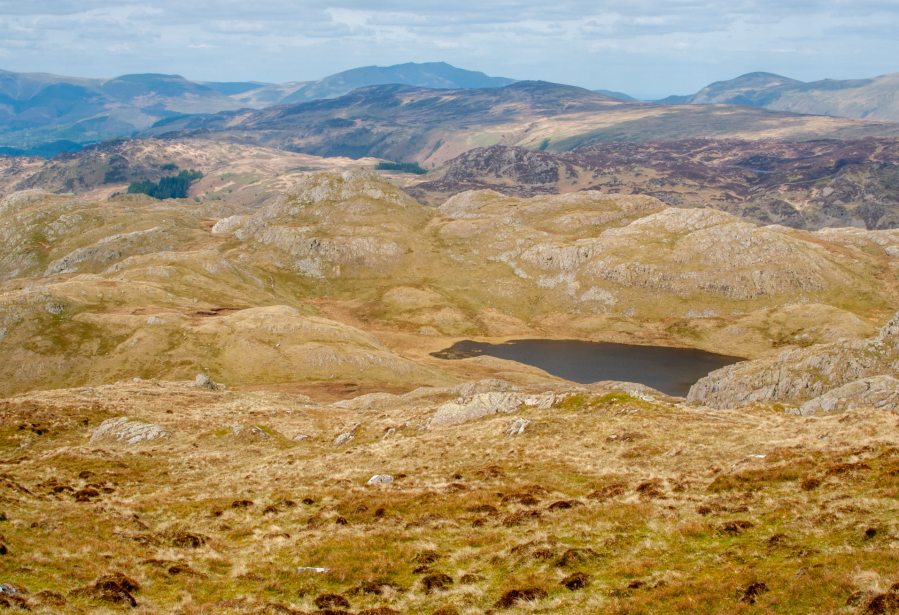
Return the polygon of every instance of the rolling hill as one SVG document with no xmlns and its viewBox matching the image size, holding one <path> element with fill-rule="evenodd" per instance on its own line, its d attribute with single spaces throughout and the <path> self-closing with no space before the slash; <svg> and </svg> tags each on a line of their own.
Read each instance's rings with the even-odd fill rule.
<svg viewBox="0 0 899 615">
<path fill-rule="evenodd" d="M 744 75 L 732 80 L 716 82 L 689 96 L 672 96 L 658 102 L 669 104 L 736 104 L 797 113 L 899 122 L 899 72 L 867 79 L 835 80 L 828 79 L 808 83 L 769 73 L 756 72 Z"/>
<path fill-rule="evenodd" d="M 0 395 L 23 390 L 115 381 L 135 376 L 185 379 L 208 367 L 234 385 L 338 379 L 399 384 L 448 382 L 467 365 L 430 356 L 461 337 L 546 336 L 685 346 L 757 357 L 780 348 L 874 334 L 869 319 L 879 322 L 894 309 L 897 291 L 893 268 L 899 257 L 899 232 L 844 229 L 813 232 L 758 226 L 727 213 L 708 209 L 672 209 L 654 197 L 587 192 L 520 199 L 488 190 L 460 193 L 436 208 L 424 206 L 368 169 L 308 174 L 263 207 L 251 208 L 221 200 L 156 200 L 144 195 L 121 195 L 102 201 L 30 190 L 0 198 Z"/>
<path fill-rule="evenodd" d="M 644 142 L 690 138 L 774 138 L 799 141 L 824 138 L 839 139 L 899 135 L 899 124 L 882 122 L 807 116 L 734 105 L 662 105 L 617 99 L 580 88 L 544 82 L 522 81 L 500 88 L 438 90 L 396 85 L 363 87 L 339 98 L 250 110 L 222 112 L 211 116 L 181 117 L 164 120 L 143 133 L 148 136 L 190 134 L 323 156 L 371 157 L 419 163 L 428 168 L 436 167 L 472 148 L 499 144 L 560 152 L 592 144 L 616 141 Z"/>
</svg>

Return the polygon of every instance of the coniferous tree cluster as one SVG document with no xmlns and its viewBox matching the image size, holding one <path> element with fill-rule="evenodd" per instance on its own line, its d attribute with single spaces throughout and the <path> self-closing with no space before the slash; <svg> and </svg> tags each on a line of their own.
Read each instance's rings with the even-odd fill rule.
<svg viewBox="0 0 899 615">
<path fill-rule="evenodd" d="M 148 180 L 133 182 L 129 185 L 127 193 L 132 194 L 145 194 L 157 199 L 183 198 L 187 198 L 189 188 L 192 182 L 203 177 L 202 172 L 192 169 L 188 170 L 181 170 L 176 176 L 164 177 L 157 182 L 153 182 Z"/>
</svg>

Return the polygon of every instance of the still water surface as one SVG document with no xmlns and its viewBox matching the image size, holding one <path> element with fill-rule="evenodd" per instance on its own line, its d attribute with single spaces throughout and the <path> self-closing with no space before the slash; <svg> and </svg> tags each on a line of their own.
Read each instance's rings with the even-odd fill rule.
<svg viewBox="0 0 899 615">
<path fill-rule="evenodd" d="M 739 357 L 723 355 L 692 349 L 632 345 L 574 340 L 534 340 L 517 340 L 502 344 L 490 344 L 467 340 L 459 342 L 449 348 L 431 354 L 440 358 L 455 359 L 484 355 L 511 360 L 537 367 L 553 375 L 572 381 L 585 384 L 605 380 L 638 382 L 673 396 L 686 396 L 692 384 L 713 370 L 744 360 Z"/>
</svg>

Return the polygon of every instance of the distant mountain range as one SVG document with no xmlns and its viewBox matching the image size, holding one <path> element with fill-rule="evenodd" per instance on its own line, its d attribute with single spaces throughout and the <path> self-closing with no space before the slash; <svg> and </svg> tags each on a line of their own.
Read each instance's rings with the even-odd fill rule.
<svg viewBox="0 0 899 615">
<path fill-rule="evenodd" d="M 0 72 L 0 154 L 49 156 L 113 137 L 199 129 L 221 131 L 222 117 L 234 119 L 227 131 L 272 130 L 285 140 L 275 146 L 325 155 L 378 156 L 432 162 L 456 155 L 468 147 L 498 143 L 545 147 L 558 151 L 591 142 L 614 140 L 654 140 L 700 136 L 756 138 L 770 122 L 773 136 L 792 139 L 855 137 L 892 134 L 897 127 L 875 125 L 877 121 L 899 122 L 899 73 L 870 79 L 805 83 L 769 73 L 753 73 L 711 85 L 690 96 L 673 96 L 651 104 L 611 90 L 589 91 L 571 86 L 534 82 L 516 89 L 522 82 L 458 68 L 440 62 L 351 69 L 316 81 L 273 84 L 258 82 L 194 82 L 177 75 L 138 74 L 106 79 L 87 79 L 35 73 Z M 714 104 L 740 105 L 757 110 L 698 113 L 671 110 L 671 105 L 696 106 Z M 869 124 L 833 123 L 784 117 L 784 113 L 863 118 Z M 394 142 L 401 134 L 422 136 L 422 130 L 438 136 L 426 146 L 442 152 L 436 157 L 422 150 L 422 144 Z M 467 144 L 431 124 L 448 120 L 474 141 Z M 394 111 L 378 107 L 385 101 L 401 105 L 406 124 L 389 127 Z M 269 137 L 243 135 L 240 140 L 274 146 Z M 578 114 L 578 122 L 564 126 L 551 118 Z M 525 120 L 546 127 L 546 134 L 520 123 Z M 485 126 L 504 126 L 497 135 Z M 342 100 L 340 104 L 314 104 L 326 100 Z M 583 111 L 586 99 L 597 109 Z M 413 98 L 418 101 L 415 110 L 406 105 Z M 782 115 L 759 115 L 765 109 Z M 533 97 L 524 102 L 524 91 Z M 475 135 L 482 128 L 490 134 Z"/>
<path fill-rule="evenodd" d="M 160 120 L 187 114 L 208 114 L 242 108 L 263 108 L 272 105 L 338 97 L 360 87 L 384 84 L 403 84 L 426 88 L 456 89 L 501 87 L 515 82 L 511 79 L 490 77 L 480 72 L 463 70 L 444 63 L 409 64 L 388 67 L 369 67 L 354 69 L 316 81 L 273 84 L 254 82 L 192 82 L 178 75 L 147 74 L 127 75 L 110 79 L 87 79 L 36 73 L 17 73 L 0 70 L 0 147 L 6 147 L 0 153 L 45 152 L 47 143 L 60 142 L 59 149 L 71 149 L 71 143 L 89 143 L 116 136 L 127 136 L 147 128 Z"/>
<path fill-rule="evenodd" d="M 754 72 L 730 80 L 713 83 L 695 94 L 686 96 L 671 96 L 657 102 L 664 104 L 682 105 L 717 104 L 735 104 L 796 113 L 879 120 L 899 122 L 899 72 L 867 79 L 837 80 L 830 79 L 812 82 L 804 82 L 774 74 L 762 72 Z"/>
<path fill-rule="evenodd" d="M 163 118 L 185 114 L 208 113 L 241 108 L 240 103 L 219 92 L 176 75 L 147 74 L 127 75 L 111 79 L 85 79 L 35 73 L 14 73 L 0 70 L 0 145 L 19 148 L 27 150 L 41 144 L 57 141 L 81 143 L 98 141 L 110 137 L 129 134 L 149 126 Z"/>
</svg>

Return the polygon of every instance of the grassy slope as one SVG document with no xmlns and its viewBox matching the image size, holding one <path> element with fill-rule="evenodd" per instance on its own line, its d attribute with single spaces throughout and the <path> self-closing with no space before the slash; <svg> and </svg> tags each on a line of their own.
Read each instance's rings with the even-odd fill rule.
<svg viewBox="0 0 899 615">
<path fill-rule="evenodd" d="M 25 587 L 36 613 L 104 612 L 104 601 L 67 594 L 105 574 L 121 571 L 140 583 L 138 612 L 203 613 L 286 613 L 314 610 L 313 598 L 326 593 L 344 594 L 354 610 L 387 606 L 407 614 L 430 613 L 448 603 L 469 614 L 487 612 L 510 589 L 539 588 L 549 596 L 502 612 L 605 613 L 854 613 L 895 581 L 897 431 L 893 414 L 863 409 L 835 417 L 799 418 L 764 405 L 720 412 L 639 400 L 622 393 L 598 391 L 558 399 L 553 409 L 531 409 L 443 429 L 417 430 L 449 392 L 413 401 L 388 398 L 364 410 L 310 405 L 309 398 L 281 393 L 212 393 L 181 384 L 142 382 L 86 390 L 39 393 L 3 401 L 0 446 L 4 460 L 2 540 L 10 552 L 0 559 L 2 579 Z M 125 414 L 161 424 L 172 437 L 138 445 L 86 441 L 102 419 Z M 587 588 L 571 591 L 559 583 L 575 571 L 589 575 Z M 452 578 L 446 589 L 427 591 L 423 578 L 439 572 Z M 362 426 L 349 446 L 333 447 L 334 437 L 361 421 Z M 523 435 L 510 438 L 503 434 L 516 417 L 532 421 Z M 378 472 L 398 477 L 391 486 L 364 486 Z M 99 495 L 78 503 L 70 490 L 98 486 Z M 66 607 L 50 606 L 42 590 L 68 597 Z M 330 568 L 327 574 L 297 572 L 302 565 Z M 747 588 L 759 582 L 767 588 L 749 601 Z M 186 531 L 206 543 L 193 548 L 183 539 Z M 249 508 L 232 508 L 235 500 L 252 500 Z M 388 586 L 364 593 L 364 582 Z M 290 440 L 298 432 L 311 437 L 301 442 Z"/>
</svg>

